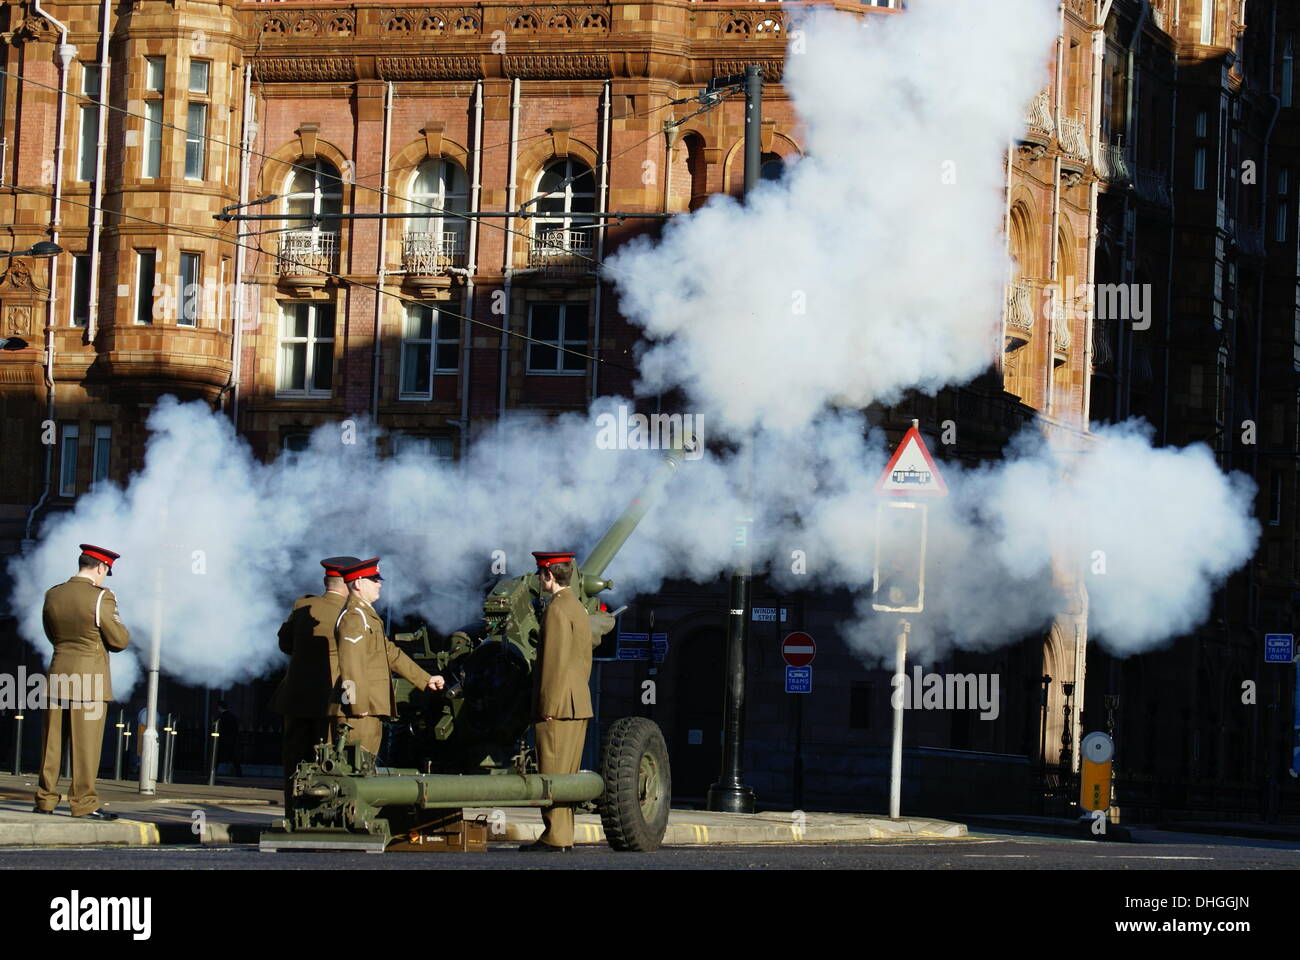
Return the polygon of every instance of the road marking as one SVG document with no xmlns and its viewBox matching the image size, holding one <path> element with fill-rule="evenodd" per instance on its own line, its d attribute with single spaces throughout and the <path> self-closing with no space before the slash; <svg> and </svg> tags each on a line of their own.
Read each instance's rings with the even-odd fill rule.
<svg viewBox="0 0 1300 960">
<path fill-rule="evenodd" d="M 1116 855 L 1112 856 L 1100 855 L 1096 855 L 1096 858 L 1111 859 L 1131 859 L 1154 860 L 1196 860 L 1211 861 L 1217 858 L 1209 857 L 1181 856 L 1131 855 Z"/>
<path fill-rule="evenodd" d="M 968 858 L 982 858 L 1005 859 L 1028 859 L 1030 855 L 1000 855 L 992 854 L 988 855 L 978 854 L 967 854 L 962 855 Z"/>
</svg>

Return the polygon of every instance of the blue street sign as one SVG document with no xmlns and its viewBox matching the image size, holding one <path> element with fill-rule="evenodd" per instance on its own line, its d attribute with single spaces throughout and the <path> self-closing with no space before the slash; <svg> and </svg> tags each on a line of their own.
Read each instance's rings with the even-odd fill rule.
<svg viewBox="0 0 1300 960">
<path fill-rule="evenodd" d="M 1274 663 L 1291 663 L 1294 659 L 1294 639 L 1292 634 L 1265 634 L 1265 662 Z"/>
<path fill-rule="evenodd" d="M 786 666 L 785 685 L 785 692 L 791 694 L 797 693 L 804 694 L 811 693 L 812 687 L 812 666 L 798 667 Z"/>
<path fill-rule="evenodd" d="M 651 654 L 654 663 L 662 663 L 667 655 L 668 649 L 668 637 L 666 633 L 656 633 L 651 636 Z"/>
<path fill-rule="evenodd" d="M 649 633 L 627 633 L 621 632 L 618 637 L 617 659 L 621 661 L 649 661 L 651 657 L 650 638 Z"/>
</svg>

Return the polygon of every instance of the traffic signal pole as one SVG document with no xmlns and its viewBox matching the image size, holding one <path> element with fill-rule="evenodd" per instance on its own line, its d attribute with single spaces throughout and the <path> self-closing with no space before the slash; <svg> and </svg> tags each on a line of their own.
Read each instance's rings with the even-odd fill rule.
<svg viewBox="0 0 1300 960">
<path fill-rule="evenodd" d="M 755 809 L 754 791 L 743 782 L 744 710 L 750 595 L 753 477 L 753 434 L 743 452 L 745 485 L 743 497 L 749 515 L 741 520 L 744 540 L 730 578 L 724 702 L 722 766 L 718 782 L 709 787 L 706 802 L 707 810 L 735 813 L 753 813 Z M 758 183 L 761 160 L 761 114 L 762 74 L 760 65 L 750 64 L 745 71 L 746 112 L 745 116 L 744 191 L 747 196 Z"/>
</svg>

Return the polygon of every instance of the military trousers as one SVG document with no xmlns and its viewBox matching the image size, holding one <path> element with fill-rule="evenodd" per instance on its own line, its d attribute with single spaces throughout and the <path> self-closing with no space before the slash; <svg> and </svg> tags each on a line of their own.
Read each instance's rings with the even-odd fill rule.
<svg viewBox="0 0 1300 960">
<path fill-rule="evenodd" d="M 573 774 L 579 771 L 587 724 L 585 719 L 555 719 L 537 723 L 535 728 L 540 772 L 544 774 Z M 555 804 L 541 811 L 546 827 L 539 841 L 555 846 L 568 847 L 574 844 L 574 819 L 573 804 Z"/>
<path fill-rule="evenodd" d="M 72 777 L 69 798 L 72 816 L 84 816 L 100 808 L 96 787 L 108 704 L 101 702 L 73 702 L 66 706 L 50 705 L 44 712 L 42 763 L 34 804 L 42 810 L 54 810 L 61 798 L 57 788 L 60 773 L 64 732 L 67 726 Z"/>
<path fill-rule="evenodd" d="M 315 753 L 315 745 L 330 738 L 332 729 L 331 717 L 289 717 L 284 718 L 284 729 L 282 743 L 282 760 L 284 768 L 284 797 L 286 816 L 291 806 L 292 792 L 292 780 L 295 769 L 300 762 L 313 760 Z"/>
<path fill-rule="evenodd" d="M 349 743 L 358 743 L 371 754 L 377 757 L 382 742 L 383 728 L 381 718 L 372 716 L 366 717 L 339 717 L 335 719 L 335 736 L 346 730 Z"/>
</svg>

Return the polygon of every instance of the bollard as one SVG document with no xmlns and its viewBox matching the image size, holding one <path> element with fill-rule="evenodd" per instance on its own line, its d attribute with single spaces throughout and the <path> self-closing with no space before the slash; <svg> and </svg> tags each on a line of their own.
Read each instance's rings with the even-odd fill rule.
<svg viewBox="0 0 1300 960">
<path fill-rule="evenodd" d="M 215 782 L 217 769 L 217 762 L 218 748 L 220 735 L 218 731 L 218 721 L 214 720 L 210 736 L 211 740 L 211 752 L 209 768 L 208 783 L 209 786 L 215 786 Z"/>
<path fill-rule="evenodd" d="M 120 709 L 118 722 L 116 724 L 116 746 L 114 776 L 114 780 L 119 781 L 123 780 L 123 755 L 124 743 L 123 732 L 125 728 L 124 715 L 124 710 Z"/>
<path fill-rule="evenodd" d="M 13 775 L 17 776 L 21 774 L 21 764 L 22 732 L 24 717 L 23 713 L 15 713 L 14 756 L 12 770 Z"/>
<path fill-rule="evenodd" d="M 169 742 L 170 749 L 166 766 L 166 782 L 170 783 L 174 782 L 175 744 L 175 739 L 178 734 L 178 721 L 172 721 Z"/>
<path fill-rule="evenodd" d="M 162 782 L 166 783 L 170 782 L 168 771 L 170 766 L 171 754 L 173 742 L 172 715 L 168 713 L 166 722 L 163 729 L 164 738 L 163 742 L 161 778 Z"/>
</svg>

